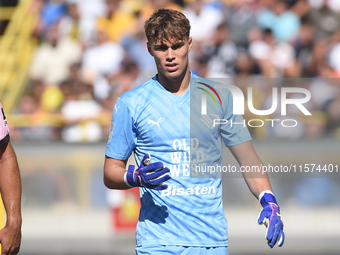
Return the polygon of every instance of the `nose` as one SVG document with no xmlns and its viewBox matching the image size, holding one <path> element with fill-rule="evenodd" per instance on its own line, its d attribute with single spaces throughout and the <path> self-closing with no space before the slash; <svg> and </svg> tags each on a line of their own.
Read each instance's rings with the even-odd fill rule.
<svg viewBox="0 0 340 255">
<path fill-rule="evenodd" d="M 167 51 L 167 56 L 166 57 L 168 61 L 171 61 L 175 59 L 175 56 L 172 48 L 170 46 Z"/>
</svg>

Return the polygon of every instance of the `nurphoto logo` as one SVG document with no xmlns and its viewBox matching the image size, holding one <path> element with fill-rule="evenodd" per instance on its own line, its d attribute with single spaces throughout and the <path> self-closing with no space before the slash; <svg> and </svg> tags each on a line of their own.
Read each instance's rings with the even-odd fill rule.
<svg viewBox="0 0 340 255">
<path fill-rule="evenodd" d="M 280 92 L 280 96 L 278 96 L 278 87 L 272 87 L 272 104 L 269 109 L 263 110 L 255 109 L 253 102 L 253 91 L 251 87 L 247 87 L 247 103 L 249 111 L 255 115 L 261 116 L 273 114 L 276 110 L 278 106 L 278 102 L 280 98 L 281 116 L 287 116 L 287 105 L 294 105 L 305 115 L 312 115 L 303 104 L 308 102 L 311 98 L 311 94 L 310 91 L 304 88 L 292 87 L 281 87 Z M 224 88 L 229 89 L 232 94 L 233 100 L 233 115 L 244 115 L 245 111 L 244 107 L 245 103 L 245 98 L 241 89 L 235 85 L 219 83 L 215 85 L 215 88 Z M 283 127 L 295 127 L 299 123 L 294 119 L 266 119 L 265 121 L 271 122 L 272 128 L 275 122 L 280 121 Z M 231 126 L 236 124 L 246 126 L 246 121 L 234 123 L 225 119 L 214 118 L 213 121 L 213 127 L 220 125 L 230 124 Z M 201 94 L 201 115 L 203 116 L 207 115 L 207 98 L 206 94 Z M 261 119 L 251 119 L 247 121 L 249 127 L 262 127 L 265 122 Z M 197 82 L 203 85 L 210 89 L 216 96 L 222 107 L 223 103 L 217 91 L 211 86 L 201 82 Z M 304 98 L 290 98 L 286 95 L 289 93 L 302 94 Z M 217 107 L 217 103 L 212 93 L 208 90 L 204 88 L 198 87 L 200 89 L 206 92 L 213 100 Z"/>
</svg>

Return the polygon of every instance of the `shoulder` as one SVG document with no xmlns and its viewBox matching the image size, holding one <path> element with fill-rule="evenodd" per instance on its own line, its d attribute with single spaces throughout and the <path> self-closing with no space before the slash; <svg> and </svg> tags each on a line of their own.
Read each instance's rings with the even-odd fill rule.
<svg viewBox="0 0 340 255">
<path fill-rule="evenodd" d="M 155 90 L 156 82 L 153 78 L 139 86 L 133 89 L 122 94 L 118 99 L 121 103 L 125 104 L 130 110 L 139 110 L 139 109 L 144 107 L 151 102 L 152 102 L 156 95 L 155 94 Z"/>
<path fill-rule="evenodd" d="M 209 94 L 210 93 L 214 94 L 218 97 L 228 98 L 231 94 L 231 89 L 236 86 L 232 85 L 232 79 L 226 79 L 222 78 L 216 79 L 209 79 L 203 78 L 193 74 L 192 77 L 194 80 L 193 86 L 195 90 L 199 90 L 204 91 Z"/>
<path fill-rule="evenodd" d="M 233 92 L 237 96 L 243 96 L 238 94 L 242 91 L 233 84 L 232 79 L 207 79 L 196 76 L 195 79 L 194 85 L 191 89 L 191 93 L 192 99 L 197 100 L 201 102 L 203 94 L 205 96 L 206 104 L 209 105 L 208 108 L 213 107 L 210 109 L 220 109 L 224 117 L 228 113 L 230 114 L 233 110 Z"/>
</svg>

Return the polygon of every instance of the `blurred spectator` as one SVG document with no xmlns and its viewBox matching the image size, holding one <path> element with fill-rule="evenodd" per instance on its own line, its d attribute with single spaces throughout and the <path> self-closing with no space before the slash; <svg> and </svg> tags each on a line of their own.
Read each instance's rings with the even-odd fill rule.
<svg viewBox="0 0 340 255">
<path fill-rule="evenodd" d="M 337 98 L 340 94 L 340 86 L 337 84 L 336 79 L 332 79 L 330 78 L 334 77 L 334 72 L 330 66 L 326 64 L 318 66 L 318 71 L 319 77 L 315 79 L 313 79 L 309 87 L 309 90 L 313 96 L 311 99 L 313 106 L 312 110 L 318 110 L 323 108 L 328 102 Z"/>
<path fill-rule="evenodd" d="M 35 8 L 41 9 L 40 10 L 40 15 L 39 20 L 35 28 L 34 34 L 39 38 L 44 38 L 45 33 L 53 26 L 62 18 L 66 11 L 65 7 L 64 2 L 63 0 L 53 0 L 49 1 L 41 0 L 36 0 L 34 4 Z"/>
<path fill-rule="evenodd" d="M 42 43 L 38 48 L 32 61 L 30 74 L 32 79 L 39 79 L 46 83 L 51 85 L 58 84 L 62 81 L 68 76 L 69 70 L 69 66 L 74 63 L 79 62 L 81 55 L 81 47 L 79 43 L 67 37 L 59 38 L 59 26 L 60 25 L 56 24 L 50 28 L 47 34 L 47 40 Z"/>
<path fill-rule="evenodd" d="M 195 60 L 191 61 L 191 68 L 194 73 L 201 77 L 206 78 L 208 73 L 208 66 L 209 56 L 205 55 L 201 55 L 201 56 L 196 58 Z"/>
<path fill-rule="evenodd" d="M 93 83 L 94 94 L 94 98 L 99 101 L 105 100 L 105 99 L 109 98 L 113 91 L 113 79 L 114 75 L 110 74 L 109 74 L 98 77 Z"/>
<path fill-rule="evenodd" d="M 228 27 L 224 24 L 220 24 L 215 31 L 212 37 L 212 45 L 206 48 L 205 53 L 209 58 L 208 67 L 207 65 L 208 71 L 207 76 L 217 78 L 224 78 L 233 76 L 234 72 L 234 63 L 237 56 L 237 49 L 235 44 L 230 40 L 229 31 Z"/>
<path fill-rule="evenodd" d="M 81 78 L 81 63 L 75 63 L 71 65 L 69 69 L 69 74 L 67 80 L 69 81 L 73 81 L 75 82 L 80 80 Z"/>
<path fill-rule="evenodd" d="M 112 81 L 114 86 L 114 93 L 119 96 L 127 91 L 132 89 L 142 84 L 143 83 L 136 84 L 137 81 L 138 83 L 139 72 L 140 74 L 139 69 L 136 63 L 132 62 L 125 62 L 123 64 L 120 72 L 112 77 Z"/>
<path fill-rule="evenodd" d="M 334 99 L 327 102 L 323 109 L 327 114 L 329 117 L 329 125 L 328 127 L 329 131 L 334 131 L 338 132 L 335 134 L 339 135 L 340 129 L 340 97 L 338 97 Z"/>
<path fill-rule="evenodd" d="M 41 97 L 41 105 L 42 109 L 46 112 L 53 113 L 57 113 L 60 109 L 64 100 L 64 97 L 61 90 L 56 86 L 48 86 L 44 91 Z"/>
<path fill-rule="evenodd" d="M 288 2 L 284 0 L 275 0 L 270 7 L 270 8 L 262 10 L 259 14 L 258 21 L 260 27 L 266 29 L 271 29 L 276 39 L 280 42 L 285 41 L 289 41 L 295 38 L 299 30 L 300 25 L 300 21 L 298 16 L 294 13 L 288 9 Z"/>
<path fill-rule="evenodd" d="M 226 9 L 225 21 L 230 29 L 231 39 L 236 43 L 237 47 L 241 47 L 246 48 L 248 45 L 248 35 L 249 31 L 256 27 L 257 23 L 256 13 L 250 2 L 246 0 L 237 0 L 235 4 L 231 6 Z"/>
<path fill-rule="evenodd" d="M 40 17 L 33 35 L 42 40 L 32 61 L 30 77 L 33 86 L 29 86 L 21 104 L 33 106 L 34 101 L 40 114 L 32 113 L 35 117 L 62 112 L 66 118 L 66 128 L 62 130 L 63 139 L 70 141 L 99 140 L 103 133 L 107 134 L 109 126 L 101 117 L 110 112 L 118 96 L 150 79 L 156 72 L 154 61 L 147 51 L 144 21 L 158 8 L 169 8 L 183 11 L 190 21 L 192 29 L 193 45 L 190 55 L 191 69 L 197 75 L 207 78 L 251 78 L 253 82 L 259 77 L 281 79 L 265 79 L 275 81 L 265 86 L 266 81 L 253 87 L 253 104 L 256 109 L 270 109 L 272 101 L 272 86 L 282 86 L 284 78 L 298 78 L 303 77 L 316 78 L 303 85 L 304 79 L 288 86 L 306 87 L 313 94 L 310 102 L 306 105 L 312 113 L 312 117 L 301 118 L 295 114 L 302 113 L 297 109 L 289 113 L 291 117 L 299 120 L 299 125 L 295 133 L 296 137 L 317 137 L 326 132 L 339 133 L 337 110 L 340 84 L 337 80 L 340 76 L 340 0 L 259 0 L 255 1 L 241 0 L 220 1 L 200 0 L 56 0 L 33 0 L 30 9 L 31 13 L 38 13 Z M 269 129 L 268 136 L 287 137 L 291 134 L 277 127 Z M 235 83 L 247 95 L 248 79 L 235 79 Z M 76 108 L 84 105 L 84 109 L 93 107 L 89 116 Z M 258 130 L 252 130 L 255 136 L 262 137 L 266 136 Z M 73 132 L 85 132 L 72 140 Z M 279 108 L 272 116 L 280 117 Z M 245 118 L 256 118 L 246 113 Z M 297 94 L 292 93 L 291 98 L 296 98 Z M 53 138 L 58 134 L 53 129 Z M 70 110 L 72 117 L 66 114 Z"/>
<path fill-rule="evenodd" d="M 317 76 L 319 67 L 320 66 L 327 64 L 326 62 L 326 58 L 328 51 L 328 41 L 325 39 L 321 40 L 319 40 L 314 42 L 314 46 L 313 48 L 311 65 L 310 69 L 311 77 L 316 76 Z"/>
<path fill-rule="evenodd" d="M 296 39 L 294 40 L 293 45 L 295 49 L 296 59 L 301 69 L 301 75 L 304 77 L 309 77 L 313 75 L 311 72 L 310 68 L 312 63 L 312 56 L 314 45 L 314 38 L 315 30 L 312 24 L 309 20 L 305 19 L 304 21 L 303 19 L 300 29 L 300 31 Z"/>
<path fill-rule="evenodd" d="M 61 112 L 64 117 L 65 121 L 65 125 L 61 132 L 61 136 L 64 141 L 69 142 L 94 142 L 98 141 L 102 139 L 102 129 L 96 118 L 100 114 L 101 110 L 101 106 L 90 97 L 88 90 L 87 85 L 79 83 L 80 84 L 68 83 L 64 83 L 63 88 L 64 93 L 67 92 L 67 95 L 65 95 L 65 102 L 62 107 Z"/>
<path fill-rule="evenodd" d="M 96 21 L 97 17 L 104 16 L 106 11 L 105 0 L 68 0 L 66 1 L 70 4 L 76 4 L 78 7 L 80 15 L 79 25 L 79 29 L 81 33 L 81 38 L 82 42 L 86 45 L 92 45 L 93 42 L 95 37 L 96 25 Z"/>
<path fill-rule="evenodd" d="M 295 60 L 293 47 L 289 44 L 284 42 L 278 43 L 275 39 L 271 30 L 267 29 L 255 36 L 249 47 L 249 51 L 251 56 L 256 60 L 257 60 L 262 72 L 264 76 L 269 78 L 278 77 L 282 76 L 287 70 L 287 69 L 293 65 Z"/>
<path fill-rule="evenodd" d="M 33 96 L 29 95 L 24 95 L 21 99 L 18 106 L 19 106 L 18 109 L 21 114 L 33 114 L 41 110 L 39 107 L 40 102 L 37 101 Z"/>
<path fill-rule="evenodd" d="M 194 42 L 200 41 L 208 38 L 222 21 L 223 15 L 222 11 L 210 5 L 203 0 L 187 0 L 187 5 L 184 9 L 183 12 L 189 20 L 191 27 L 190 34 Z"/>
<path fill-rule="evenodd" d="M 18 127 L 15 133 L 15 140 L 41 140 L 39 141 L 48 140 L 52 140 L 56 138 L 55 132 L 54 128 L 50 127 L 45 121 L 45 114 L 40 106 L 40 102 L 31 95 L 28 94 L 23 96 L 20 101 L 18 106 L 17 113 L 22 114 L 27 117 L 31 117 L 24 123 L 20 123 L 23 125 Z"/>
<path fill-rule="evenodd" d="M 340 8 L 336 11 L 330 8 L 330 1 L 328 0 L 321 0 L 321 4 L 320 8 L 312 8 L 308 14 L 307 15 L 308 19 L 312 22 L 316 30 L 316 34 L 317 38 L 325 38 L 331 36 L 336 30 L 340 29 Z"/>
<path fill-rule="evenodd" d="M 182 11 L 183 8 L 172 0 L 149 0 L 145 6 L 141 9 L 141 13 L 143 22 L 147 20 L 152 14 L 154 11 L 160 8 L 173 9 L 178 11 Z"/>
<path fill-rule="evenodd" d="M 340 11 L 340 2 L 337 0 L 326 0 L 327 2 L 328 7 L 332 10 L 336 12 Z M 322 7 L 324 3 L 324 0 L 309 0 L 310 3 L 312 7 L 318 9 Z"/>
<path fill-rule="evenodd" d="M 119 72 L 106 75 L 99 78 L 94 82 L 94 97 L 98 100 L 105 100 L 111 96 L 118 97 L 125 92 L 133 88 L 142 84 L 144 82 L 140 82 L 138 78 L 140 73 L 137 64 L 133 62 L 126 62 L 123 63 Z"/>
<path fill-rule="evenodd" d="M 124 56 L 124 50 L 119 44 L 112 42 L 108 41 L 107 35 L 104 31 L 98 30 L 96 34 L 96 45 L 87 49 L 83 54 L 82 67 L 82 72 L 83 78 L 85 82 L 90 84 L 96 79 L 104 75 L 110 74 L 118 71 Z"/>
<path fill-rule="evenodd" d="M 124 37 L 121 43 L 124 48 L 133 62 L 137 64 L 140 71 L 140 80 L 141 84 L 153 77 L 157 71 L 156 67 L 154 63 L 154 59 L 149 53 L 147 49 L 147 39 L 144 30 L 144 23 L 142 20 L 141 12 L 137 12 L 136 15 L 134 32 Z"/>
<path fill-rule="evenodd" d="M 259 67 L 255 62 L 248 54 L 243 52 L 243 53 L 238 54 L 237 58 L 235 62 L 235 76 L 238 78 L 244 78 L 249 77 L 253 75 L 260 75 L 260 71 Z"/>
<path fill-rule="evenodd" d="M 310 10 L 311 8 L 310 1 L 308 0 L 292 0 L 290 6 L 290 10 L 296 14 L 299 18 L 303 18 Z"/>
<path fill-rule="evenodd" d="M 120 42 L 122 36 L 132 30 L 132 27 L 134 19 L 133 16 L 120 10 L 119 5 L 120 0 L 105 0 L 106 4 L 107 10 L 106 16 L 101 17 L 97 18 L 97 25 L 96 23 L 97 30 L 101 30 L 107 34 L 110 41 L 116 42 Z"/>
<path fill-rule="evenodd" d="M 338 40 L 334 42 L 335 44 L 330 50 L 328 58 L 329 58 L 329 62 L 330 66 L 336 70 L 339 76 L 340 74 L 340 31 L 337 33 L 335 33 L 339 36 L 335 37 Z"/>
<path fill-rule="evenodd" d="M 81 36 L 82 31 L 80 31 L 80 23 L 79 25 L 80 19 L 80 14 L 78 6 L 76 3 L 72 3 L 67 5 L 67 11 L 66 15 L 62 17 L 59 23 L 59 31 L 60 37 L 64 37 L 68 36 L 74 40 L 79 41 L 81 41 L 82 35 Z"/>
<path fill-rule="evenodd" d="M 66 10 L 65 11 L 64 1 L 62 0 L 49 0 L 51 1 L 46 1 L 46 3 L 42 11 L 41 15 L 42 21 L 47 28 L 51 27 L 52 26 L 59 21 L 62 16 L 64 15 Z"/>
<path fill-rule="evenodd" d="M 40 80 L 30 80 L 28 83 L 27 90 L 30 95 L 32 95 L 37 102 L 41 102 L 40 101 L 44 92 L 46 88 L 46 85 Z"/>
</svg>

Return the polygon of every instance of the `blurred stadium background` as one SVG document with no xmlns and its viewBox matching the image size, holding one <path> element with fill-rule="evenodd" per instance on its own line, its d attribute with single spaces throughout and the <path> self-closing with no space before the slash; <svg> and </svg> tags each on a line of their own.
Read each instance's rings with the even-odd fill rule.
<svg viewBox="0 0 340 255">
<path fill-rule="evenodd" d="M 299 127 L 288 133 L 279 128 L 252 129 L 254 144 L 262 160 L 274 164 L 301 164 L 318 162 L 340 164 L 340 81 L 340 1 L 334 0 L 158 0 L 0 0 L 0 100 L 6 113 L 11 132 L 11 138 L 18 156 L 23 184 L 22 210 L 23 214 L 23 239 L 21 251 L 22 255 L 47 254 L 134 254 L 134 224 L 138 210 L 138 195 L 134 192 L 107 191 L 102 182 L 102 173 L 105 146 L 113 107 L 117 97 L 152 77 L 156 72 L 152 57 L 148 55 L 142 22 L 157 8 L 164 7 L 183 11 L 191 21 L 194 46 L 190 54 L 192 71 L 203 77 L 224 78 L 238 78 L 238 86 L 243 89 L 249 80 L 256 77 L 272 79 L 284 87 L 284 79 L 295 79 L 312 93 L 312 99 L 307 106 L 313 115 L 305 119 L 294 109 L 289 110 L 289 116 L 299 120 Z M 265 243 L 263 226 L 257 226 L 256 221 L 260 208 L 241 178 L 223 178 L 225 211 L 230 227 L 230 254 L 340 254 L 340 197 L 339 178 L 309 178 L 307 174 L 298 178 L 290 176 L 271 180 L 281 206 L 287 240 L 283 248 L 270 250 Z M 257 109 L 267 109 L 271 99 L 271 91 L 258 85 L 254 104 Z M 236 163 L 228 155 L 225 160 Z"/>
</svg>

